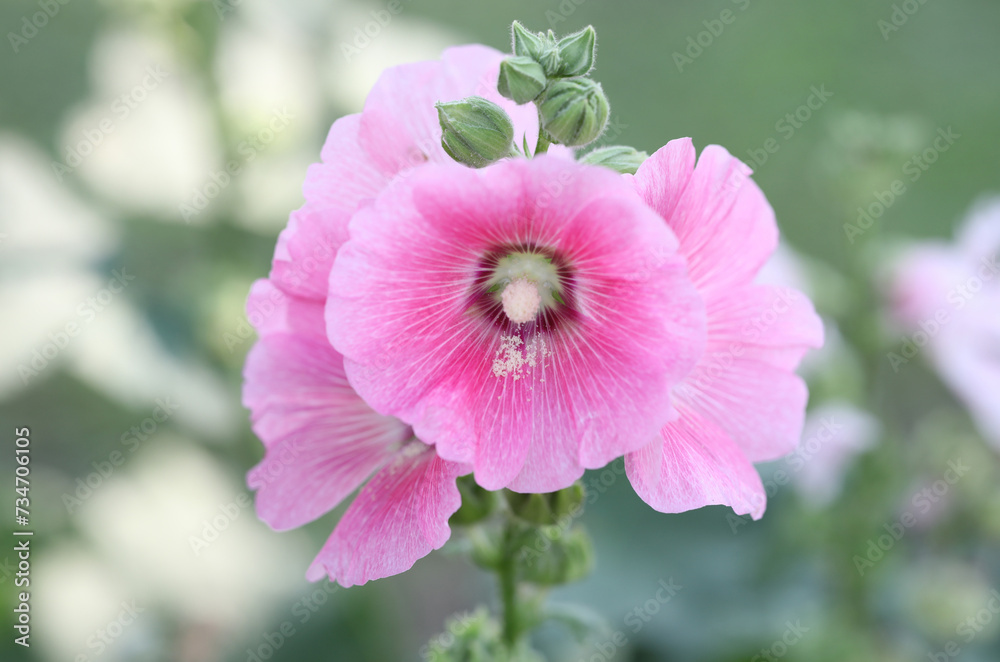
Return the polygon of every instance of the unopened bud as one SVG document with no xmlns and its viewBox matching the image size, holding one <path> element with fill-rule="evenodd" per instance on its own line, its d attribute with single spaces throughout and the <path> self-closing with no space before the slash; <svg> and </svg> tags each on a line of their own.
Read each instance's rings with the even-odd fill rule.
<svg viewBox="0 0 1000 662">
<path fill-rule="evenodd" d="M 566 518 L 578 517 L 581 513 L 585 494 L 582 484 L 578 482 L 565 489 L 550 493 L 520 493 L 505 491 L 505 497 L 512 512 L 523 521 L 540 526 L 546 526 L 558 524 Z"/>
<path fill-rule="evenodd" d="M 498 83 L 498 90 L 501 95 L 519 104 L 523 104 L 533 100 L 541 93 L 547 82 L 544 70 L 541 65 L 531 58 L 524 56 L 514 56 L 501 61 Z"/>
<path fill-rule="evenodd" d="M 546 33 L 534 33 L 526 29 L 519 22 L 514 21 L 512 25 L 512 46 L 514 55 L 530 58 L 542 66 L 546 75 L 553 76 L 557 74 L 561 63 L 559 49 L 554 33 L 550 30 Z"/>
<path fill-rule="evenodd" d="M 593 26 L 589 26 L 585 29 L 562 38 L 557 43 L 560 62 L 558 72 L 559 76 L 568 77 L 585 75 L 594 67 L 596 44 L 596 34 Z"/>
<path fill-rule="evenodd" d="M 551 542 L 545 551 L 532 558 L 532 562 L 523 564 L 521 568 L 521 575 L 524 581 L 538 585 L 551 586 L 574 582 L 588 575 L 593 566 L 593 551 L 590 539 L 583 527 L 577 525 L 565 530 L 558 527 L 544 527 L 534 534 L 534 542 L 543 537 Z"/>
<path fill-rule="evenodd" d="M 481 97 L 473 96 L 459 101 L 436 104 L 442 131 L 442 145 L 445 151 L 458 162 L 477 168 L 484 167 L 510 155 L 512 151 L 514 130 L 511 120 L 499 106 Z"/>
<path fill-rule="evenodd" d="M 550 85 L 538 100 L 538 108 L 543 128 L 553 141 L 569 146 L 582 146 L 594 141 L 605 129 L 610 113 L 608 100 L 599 83 L 586 78 L 572 78 L 558 81 Z"/>
<path fill-rule="evenodd" d="M 457 479 L 457 485 L 461 498 L 461 507 L 449 518 L 449 524 L 467 526 L 485 519 L 495 510 L 498 503 L 498 494 L 484 489 L 478 485 L 470 474 Z"/>
<path fill-rule="evenodd" d="M 647 153 L 628 146 L 609 146 L 596 149 L 579 158 L 580 163 L 603 166 L 624 174 L 634 174 L 642 163 L 649 157 Z"/>
<path fill-rule="evenodd" d="M 517 21 L 512 22 L 512 49 L 515 56 L 523 56 L 531 58 L 537 61 L 543 52 L 551 46 L 550 40 L 544 34 L 531 32 Z"/>
</svg>

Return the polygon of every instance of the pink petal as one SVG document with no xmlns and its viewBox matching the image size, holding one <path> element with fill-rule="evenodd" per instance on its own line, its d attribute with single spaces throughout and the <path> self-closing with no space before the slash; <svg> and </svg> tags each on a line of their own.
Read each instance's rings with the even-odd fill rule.
<svg viewBox="0 0 1000 662">
<path fill-rule="evenodd" d="M 645 201 L 662 216 L 678 236 L 682 253 L 686 256 L 692 278 L 702 293 L 749 282 L 776 248 L 778 235 L 773 210 L 756 184 L 750 178 L 750 169 L 720 146 L 711 145 L 704 149 L 692 171 L 694 152 L 690 139 L 673 140 L 656 152 L 640 166 L 632 181 Z"/>
<path fill-rule="evenodd" d="M 679 406 L 680 418 L 665 426 L 661 438 L 642 449 L 626 456 L 626 472 L 637 494 L 649 505 L 660 512 L 675 513 L 711 505 L 730 505 L 737 514 L 751 514 L 755 520 L 762 516 L 766 503 L 766 495 L 758 473 L 742 452 L 712 420 Z"/>
<path fill-rule="evenodd" d="M 711 353 L 720 352 L 749 356 L 792 371 L 808 349 L 822 347 L 824 340 L 824 327 L 809 298 L 794 289 L 773 286 L 745 285 L 727 290 L 716 292 L 706 300 L 709 339 L 706 351 Z"/>
<path fill-rule="evenodd" d="M 308 571 L 307 578 L 314 582 L 325 575 L 347 588 L 406 571 L 419 559 L 442 546 L 450 536 L 448 520 L 461 504 L 461 497 L 455 482 L 458 476 L 468 472 L 468 467 L 444 461 L 437 457 L 433 449 L 419 442 L 414 442 L 396 454 L 392 461 L 365 486 L 348 509 Z"/>
<path fill-rule="evenodd" d="M 309 167 L 304 185 L 305 204 L 292 214 L 287 228 L 279 236 L 270 276 L 279 287 L 292 294 L 321 301 L 325 299 L 329 272 L 337 251 L 347 237 L 347 224 L 351 215 L 363 201 L 374 197 L 386 184 L 391 173 L 382 172 L 358 143 L 358 132 L 361 119 L 359 115 L 348 115 L 334 122 L 322 151 L 323 162 Z"/>
<path fill-rule="evenodd" d="M 287 294 L 268 279 L 259 279 L 251 287 L 246 306 L 247 318 L 256 330 L 259 338 L 277 334 L 300 334 L 320 339 L 325 338 L 325 323 L 322 313 L 323 308 L 314 301 Z"/>
<path fill-rule="evenodd" d="M 632 179 L 637 191 L 677 234 L 692 277 L 705 300 L 708 323 L 708 344 L 698 364 L 674 395 L 702 418 L 714 421 L 752 461 L 770 460 L 794 449 L 800 436 L 807 394 L 804 383 L 792 373 L 807 349 L 823 345 L 823 327 L 808 298 L 790 289 L 750 284 L 777 246 L 777 229 L 770 205 L 749 175 L 751 170 L 719 146 L 708 146 L 694 164 L 694 149 L 689 138 L 670 142 L 646 161 Z"/>
<path fill-rule="evenodd" d="M 275 529 L 292 529 L 319 516 L 333 508 L 360 485 L 412 435 L 409 428 L 396 419 L 379 416 L 366 405 L 347 382 L 341 358 L 322 335 L 322 305 L 286 295 L 283 308 L 267 319 L 272 323 L 248 355 L 245 368 L 244 403 L 251 411 L 252 427 L 267 447 L 264 460 L 248 474 L 248 484 L 257 491 L 257 509 L 260 517 Z M 254 300 L 276 289 L 265 281 L 254 286 Z M 311 319 L 320 326 L 310 333 L 294 329 L 296 325 Z M 281 329 L 276 320 L 292 321 Z"/>
<path fill-rule="evenodd" d="M 679 407 L 682 403 L 704 418 L 715 422 L 753 462 L 765 461 L 777 458 L 794 450 L 801 436 L 808 391 L 804 382 L 798 376 L 786 369 L 747 356 L 735 357 L 728 351 L 707 352 L 699 365 L 674 393 Z"/>
</svg>

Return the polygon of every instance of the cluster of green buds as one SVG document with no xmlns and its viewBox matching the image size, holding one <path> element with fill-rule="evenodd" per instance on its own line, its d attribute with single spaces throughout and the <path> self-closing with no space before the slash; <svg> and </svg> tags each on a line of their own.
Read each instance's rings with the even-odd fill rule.
<svg viewBox="0 0 1000 662">
<path fill-rule="evenodd" d="M 551 29 L 544 33 L 531 32 L 515 21 L 512 26 L 512 56 L 505 58 L 500 65 L 497 89 L 502 96 L 519 104 L 534 103 L 537 109 L 540 129 L 535 154 L 546 151 L 550 144 L 561 144 L 573 148 L 582 147 L 595 141 L 605 131 L 610 115 L 609 102 L 600 84 L 589 77 L 596 61 L 596 33 L 592 26 L 558 39 Z M 481 97 L 470 97 L 459 101 L 437 104 L 442 131 L 442 144 L 447 153 L 460 163 L 478 168 L 519 153 L 531 157 L 527 143 L 520 149 L 516 146 L 512 121 L 501 107 Z M 647 155 L 632 148 L 617 146 L 595 150 L 579 160 L 633 174 Z"/>
</svg>

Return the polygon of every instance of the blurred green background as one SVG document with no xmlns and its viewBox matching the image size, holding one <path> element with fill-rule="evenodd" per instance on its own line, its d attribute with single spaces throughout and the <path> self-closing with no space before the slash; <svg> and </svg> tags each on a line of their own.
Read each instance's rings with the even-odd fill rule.
<svg viewBox="0 0 1000 662">
<path fill-rule="evenodd" d="M 0 5 L 0 187 L 0 377 L 1 484 L 12 505 L 13 428 L 29 426 L 32 446 L 32 648 L 13 645 L 13 551 L 0 551 L 5 660 L 245 661 L 265 643 L 276 648 L 272 660 L 359 661 L 411 660 L 451 613 L 495 601 L 491 581 L 457 554 L 435 553 L 403 575 L 345 591 L 304 581 L 305 568 L 332 528 L 337 513 L 295 532 L 274 534 L 243 504 L 245 472 L 263 455 L 239 403 L 241 362 L 252 343 L 241 308 L 251 282 L 267 274 L 276 236 L 301 199 L 301 182 L 336 117 L 360 110 L 366 93 L 385 66 L 435 57 L 448 45 L 478 41 L 507 51 L 510 21 L 563 34 L 593 23 L 600 38 L 596 73 L 611 99 L 614 141 L 652 151 L 674 137 L 692 136 L 698 148 L 717 142 L 754 167 L 790 248 L 797 251 L 821 313 L 840 329 L 829 355 L 806 368 L 816 410 L 839 403 L 866 410 L 869 442 L 847 465 L 842 491 L 816 502 L 806 481 L 776 481 L 765 519 L 746 522 L 720 507 L 667 516 L 645 507 L 622 476 L 593 471 L 584 482 L 598 495 L 583 518 L 597 545 L 597 569 L 587 580 L 557 591 L 555 598 L 588 604 L 627 636 L 624 648 L 601 636 L 579 643 L 557 626 L 543 628 L 535 644 L 553 660 L 1000 660 L 1000 619 L 990 618 L 967 642 L 955 628 L 985 607 L 1000 581 L 1000 463 L 952 396 L 919 361 L 897 375 L 883 358 L 894 339 L 885 327 L 874 276 L 896 244 L 911 237 L 948 237 L 972 203 L 1000 187 L 1000 4 L 990 0 L 816 2 L 728 0 L 670 2 L 402 0 L 402 13 L 373 28 L 387 2 L 354 0 L 79 0 L 40 2 L 7 0 Z M 975 468 L 861 575 L 855 560 L 958 457 Z M 898 178 L 907 185 L 865 235 L 851 243 L 844 228 Z M 959 136 L 914 182 L 903 174 L 906 163 L 932 145 L 939 128 Z M 210 520 L 228 512 L 225 528 L 203 549 L 191 544 Z M 789 121 L 816 88 L 831 94 L 802 120 Z M 653 599 L 663 579 L 683 587 L 666 605 Z M 232 157 L 243 165 L 228 183 L 212 177 Z M 760 467 L 766 482 L 791 464 Z M 34 30 L 29 21 L 47 6 L 51 15 Z M 961 645 L 957 658 L 943 652 L 950 640 Z M 254 141 L 270 123 L 271 139 Z"/>
</svg>

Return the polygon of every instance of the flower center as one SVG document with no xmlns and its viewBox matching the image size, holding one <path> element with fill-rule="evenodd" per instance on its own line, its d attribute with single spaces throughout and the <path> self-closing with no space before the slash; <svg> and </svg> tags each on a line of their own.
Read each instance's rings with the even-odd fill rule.
<svg viewBox="0 0 1000 662">
<path fill-rule="evenodd" d="M 502 293 L 501 298 L 504 312 L 512 322 L 519 324 L 534 320 L 541 307 L 541 297 L 536 284 L 524 277 L 519 277 L 507 284 Z"/>
<path fill-rule="evenodd" d="M 514 251 L 498 259 L 489 273 L 486 284 L 488 292 L 498 299 L 507 318 L 516 325 L 534 321 L 544 309 L 554 307 L 563 301 L 561 295 L 562 286 L 557 267 L 552 262 L 551 258 L 543 254 L 525 251 Z"/>
</svg>

